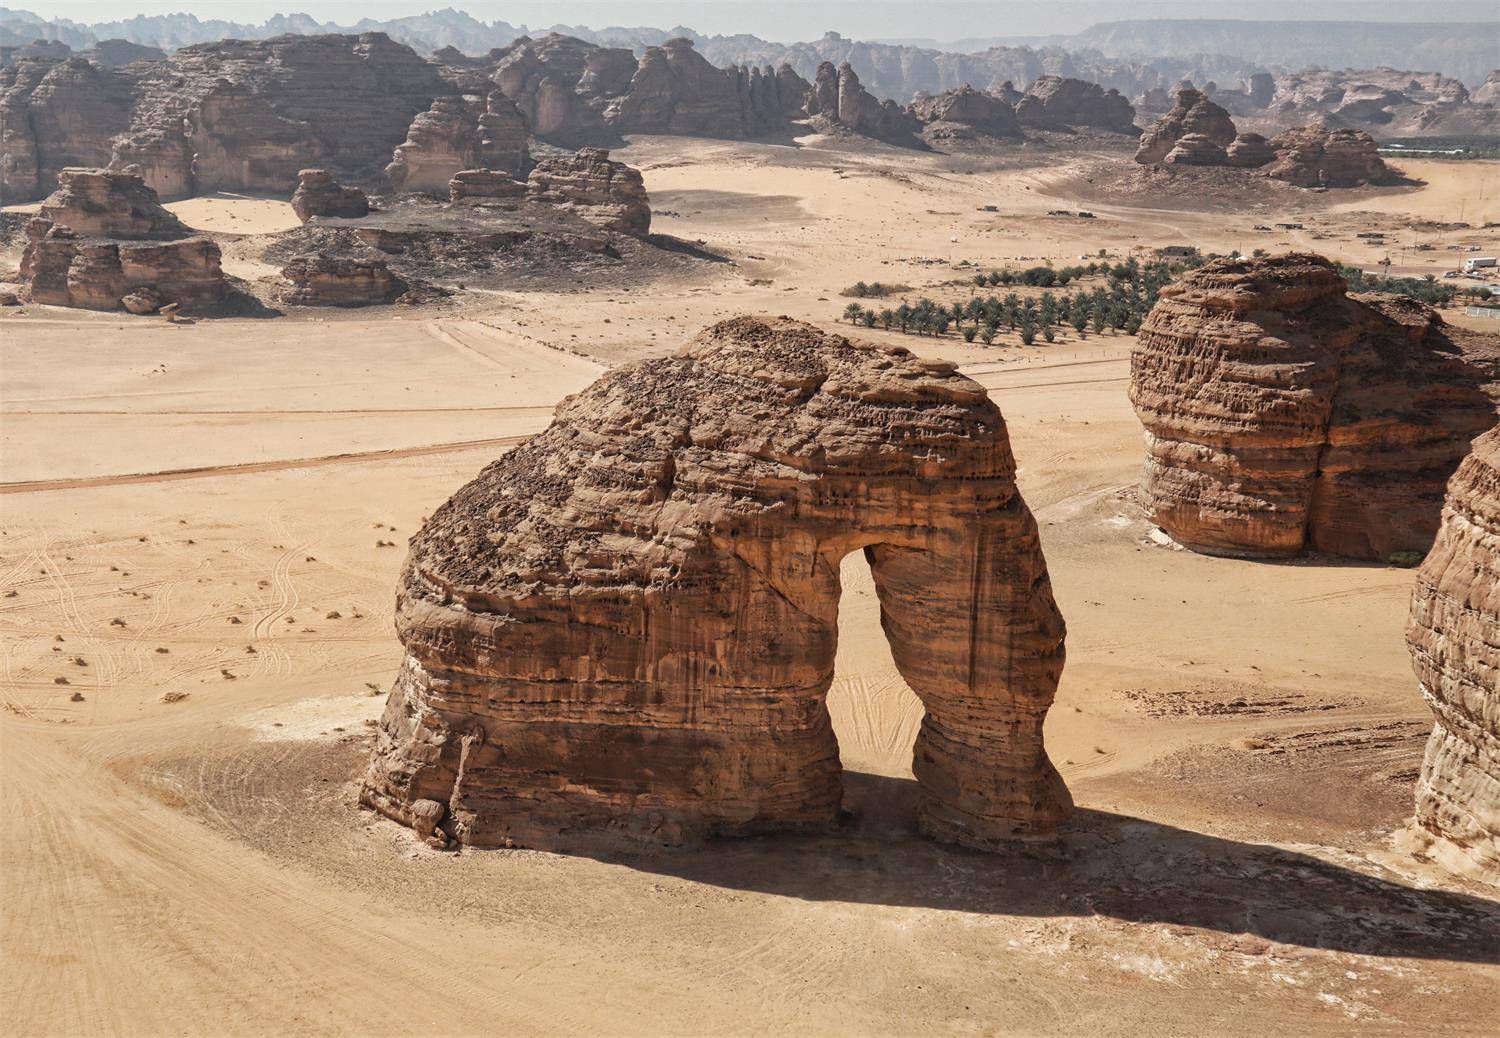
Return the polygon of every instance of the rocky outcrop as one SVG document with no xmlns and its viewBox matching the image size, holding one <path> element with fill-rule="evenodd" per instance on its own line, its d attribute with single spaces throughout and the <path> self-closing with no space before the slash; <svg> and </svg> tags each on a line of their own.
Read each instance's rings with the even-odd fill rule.
<svg viewBox="0 0 1500 1038">
<path fill-rule="evenodd" d="M 1276 159 L 1276 153 L 1265 137 L 1255 133 L 1241 133 L 1236 136 L 1234 140 L 1225 150 L 1225 161 L 1227 165 L 1239 168 L 1258 168 Z"/>
<path fill-rule="evenodd" d="M 748 81 L 741 82 L 740 70 L 717 69 L 694 50 L 691 40 L 673 37 L 659 47 L 646 47 L 626 93 L 608 112 L 610 124 L 618 132 L 729 136 L 749 136 L 754 130 Z"/>
<path fill-rule="evenodd" d="M 477 117 L 460 97 L 438 97 L 427 111 L 417 116 L 409 128 L 406 140 L 395 148 L 392 160 L 384 169 L 394 191 L 447 195 L 449 181 L 456 172 L 473 168 L 478 164 L 481 138 Z"/>
<path fill-rule="evenodd" d="M 512 100 L 536 136 L 557 145 L 572 146 L 609 139 L 613 135 L 602 114 L 611 99 L 626 90 L 637 63 L 628 49 L 597 47 L 581 40 L 556 33 L 537 39 L 522 37 L 495 54 L 497 61 L 493 79 L 505 96 Z"/>
<path fill-rule="evenodd" d="M 1197 135 L 1224 150 L 1237 138 L 1237 130 L 1229 113 L 1196 89 L 1186 88 L 1178 90 L 1175 107 L 1142 135 L 1134 160 L 1143 164 L 1162 163 L 1184 136 Z"/>
<path fill-rule="evenodd" d="M 1127 99 L 1114 89 L 1106 90 L 1095 83 L 1052 75 L 1036 78 L 1016 106 L 1016 113 L 1021 125 L 1039 129 L 1059 129 L 1087 127 L 1134 135 L 1140 132 L 1134 124 L 1135 111 Z"/>
<path fill-rule="evenodd" d="M 1471 93 L 1470 98 L 1473 103 L 1496 106 L 1500 106 L 1500 70 L 1495 70 L 1490 72 L 1484 82 Z"/>
<path fill-rule="evenodd" d="M 526 196 L 528 186 L 525 182 L 514 180 L 505 173 L 486 169 L 459 171 L 450 182 L 450 201 L 454 203 L 492 204 L 518 201 Z"/>
<path fill-rule="evenodd" d="M 1366 133 L 1356 130 L 1308 126 L 1278 134 L 1268 142 L 1277 158 L 1262 170 L 1266 176 L 1304 187 L 1347 187 L 1388 182 L 1393 175 L 1380 156 L 1377 143 Z"/>
<path fill-rule="evenodd" d="M 1208 553 L 1265 556 L 1293 555 L 1307 548 L 1360 559 L 1387 559 L 1397 552 L 1426 552 L 1436 530 L 1444 483 L 1469 449 L 1470 440 L 1494 423 L 1500 392 L 1500 337 L 1449 327 L 1431 308 L 1397 297 L 1348 297 L 1344 280 L 1328 260 L 1304 253 L 1261 259 L 1215 261 L 1166 288 L 1142 326 L 1132 359 L 1131 398 L 1146 430 L 1145 502 L 1157 524 L 1182 545 Z"/>
<path fill-rule="evenodd" d="M 27 240 L 20 266 L 21 281 L 32 302 L 104 310 L 125 307 L 133 312 L 149 312 L 167 303 L 192 308 L 218 303 L 227 292 L 217 244 L 207 239 L 187 237 L 189 230 L 160 204 L 138 174 L 91 169 L 66 169 L 59 173 L 59 189 L 49 196 L 26 227 Z"/>
<path fill-rule="evenodd" d="M 282 270 L 285 285 L 281 292 L 281 299 L 288 304 L 307 306 L 359 306 L 389 303 L 407 291 L 407 285 L 390 271 L 384 260 L 360 258 L 315 253 L 296 256 L 289 261 Z"/>
<path fill-rule="evenodd" d="M 898 145 L 915 146 L 920 143 L 917 136 L 921 129 L 921 121 L 890 100 L 878 101 L 862 87 L 858 77 L 847 62 L 836 69 L 825 62 L 818 70 L 815 81 L 804 103 L 808 114 L 860 134 Z"/>
<path fill-rule="evenodd" d="M 505 172 L 514 177 L 523 177 L 530 171 L 529 130 L 525 117 L 513 102 L 500 91 L 491 91 L 487 94 L 485 111 L 478 116 L 478 126 L 480 138 L 478 158 L 483 168 Z"/>
<path fill-rule="evenodd" d="M 1205 135 L 1194 133 L 1185 135 L 1179 138 L 1163 160 L 1163 164 L 1172 165 L 1220 166 L 1229 164 L 1225 149 Z"/>
<path fill-rule="evenodd" d="M 298 185 L 291 200 L 291 206 L 301 222 L 306 223 L 315 217 L 358 218 L 367 215 L 371 210 L 367 197 L 361 189 L 341 186 L 325 169 L 305 169 L 298 172 Z"/>
<path fill-rule="evenodd" d="M 145 185 L 139 173 L 85 168 L 67 168 L 57 174 L 58 187 L 38 208 L 37 217 L 66 228 L 77 236 L 137 240 L 185 237 L 190 231 L 178 218 L 161 205 L 155 193 Z"/>
<path fill-rule="evenodd" d="M 542 160 L 538 162 L 528 178 L 527 195 L 532 200 L 566 209 L 597 225 L 631 235 L 642 236 L 648 233 L 651 213 L 641 174 L 630 166 L 610 159 L 607 149 L 583 148 L 572 157 Z"/>
<path fill-rule="evenodd" d="M 862 549 L 872 569 L 896 666 L 927 708 L 914 751 L 924 833 L 982 849 L 1019 837 L 1046 836 L 1070 809 L 1068 794 L 1042 747 L 1042 725 L 1063 665 L 1063 624 L 1053 600 L 1035 522 L 1017 490 L 1004 420 L 983 389 L 945 363 L 920 361 L 900 347 L 868 348 L 793 321 L 741 318 L 707 329 L 688 352 L 619 368 L 561 405 L 550 428 L 489 466 L 438 509 L 413 539 L 398 597 L 397 629 L 406 654 L 382 719 L 360 799 L 436 842 L 589 851 L 697 843 L 705 838 L 831 825 L 842 802 L 839 756 L 825 700 L 833 676 L 841 557 Z"/>
<path fill-rule="evenodd" d="M 1450 482 L 1437 539 L 1418 573 L 1406 635 L 1421 690 L 1436 716 L 1416 792 L 1416 828 L 1430 841 L 1425 851 L 1451 867 L 1500 886 L 1500 432 L 1500 427 L 1479 439 Z"/>
<path fill-rule="evenodd" d="M 117 71 L 97 67 L 81 57 L 62 61 L 30 60 L 0 68 L 0 196 L 7 204 L 34 201 L 55 189 L 59 172 L 68 167 L 102 167 L 110 164 L 113 138 L 128 127 L 131 101 L 130 81 Z"/>
<path fill-rule="evenodd" d="M 931 129 L 940 126 L 970 130 L 985 136 L 1005 138 L 1021 138 L 1023 132 L 1013 107 L 1003 99 L 965 86 L 914 102 L 911 106 L 911 112 Z"/>
</svg>

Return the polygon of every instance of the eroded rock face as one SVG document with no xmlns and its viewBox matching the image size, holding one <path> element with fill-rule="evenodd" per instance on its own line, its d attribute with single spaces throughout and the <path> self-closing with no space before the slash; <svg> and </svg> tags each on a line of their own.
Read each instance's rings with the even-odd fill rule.
<svg viewBox="0 0 1500 1038">
<path fill-rule="evenodd" d="M 392 160 L 384 169 L 394 190 L 446 195 L 449 182 L 455 173 L 475 167 L 478 163 L 481 139 L 477 118 L 460 97 L 438 97 L 431 106 L 411 123 L 406 140 L 395 149 Z"/>
<path fill-rule="evenodd" d="M 545 159 L 537 163 L 528 178 L 527 193 L 531 199 L 577 212 L 579 216 L 603 227 L 638 236 L 649 232 L 650 220 L 649 201 L 640 172 L 623 163 L 611 160 L 607 149 L 583 148 L 570 158 Z"/>
<path fill-rule="evenodd" d="M 162 206 L 137 173 L 73 168 L 59 171 L 59 189 L 49 196 L 26 227 L 27 240 L 20 266 L 21 281 L 33 302 L 101 310 L 125 308 L 146 313 L 167 302 L 192 308 L 220 302 L 226 291 L 218 244 L 207 239 L 188 237 L 190 231 Z"/>
<path fill-rule="evenodd" d="M 1236 140 L 1237 131 L 1229 112 L 1209 99 L 1201 92 L 1190 87 L 1178 90 L 1175 106 L 1160 120 L 1142 135 L 1134 161 L 1144 164 L 1156 164 L 1164 161 L 1183 137 L 1197 135 L 1223 150 Z"/>
<path fill-rule="evenodd" d="M 282 272 L 286 285 L 281 294 L 283 300 L 289 304 L 308 306 L 352 306 L 371 305 L 391 302 L 406 291 L 407 285 L 389 270 L 384 260 L 358 258 L 315 253 L 296 256 L 287 263 Z"/>
<path fill-rule="evenodd" d="M 819 66 L 816 79 L 805 102 L 808 115 L 818 116 L 860 134 L 899 145 L 912 146 L 918 143 L 916 135 L 921 129 L 921 121 L 891 100 L 879 101 L 864 89 L 857 75 L 847 62 L 836 68 L 826 62 Z"/>
<path fill-rule="evenodd" d="M 1265 168 L 1264 175 L 1304 187 L 1345 187 L 1386 182 L 1393 175 L 1378 153 L 1378 145 L 1369 134 L 1353 129 L 1330 129 L 1314 125 L 1286 131 L 1273 137 L 1269 143 L 1276 154 L 1276 160 Z"/>
<path fill-rule="evenodd" d="M 454 203 L 500 203 L 520 200 L 526 196 L 527 183 L 514 180 L 505 173 L 486 169 L 477 169 L 458 172 L 450 182 L 450 201 Z"/>
<path fill-rule="evenodd" d="M 992 137 L 1018 138 L 1024 135 L 1014 109 L 1009 103 L 1000 98 L 965 86 L 914 103 L 911 107 L 913 113 L 925 123 L 955 124 Z"/>
<path fill-rule="evenodd" d="M 741 83 L 739 71 L 716 68 L 696 52 L 690 39 L 673 37 L 659 47 L 647 47 L 632 78 L 627 93 L 610 112 L 610 124 L 619 132 L 746 136 L 753 132 L 748 81 Z"/>
<path fill-rule="evenodd" d="M 1225 160 L 1228 165 L 1240 168 L 1255 168 L 1263 166 L 1277 158 L 1275 152 L 1264 136 L 1253 133 L 1240 133 L 1225 150 Z"/>
<path fill-rule="evenodd" d="M 1424 849 L 1451 867 L 1500 886 L 1500 431 L 1500 426 L 1475 441 L 1472 452 L 1451 479 L 1437 540 L 1418 573 L 1406 636 L 1421 689 L 1436 717 L 1416 791 L 1416 825 L 1433 843 Z"/>
<path fill-rule="evenodd" d="M 841 801 L 840 763 L 825 700 L 833 675 L 841 557 L 862 548 L 870 562 L 896 664 L 927 707 L 913 762 L 923 793 L 920 826 L 933 837 L 980 847 L 1049 832 L 1070 810 L 1068 794 L 1042 747 L 1042 724 L 1063 664 L 1063 624 L 1053 600 L 1034 520 L 1017 492 L 1004 421 L 982 388 L 945 364 L 919 361 L 902 348 L 871 349 L 793 321 L 740 318 L 706 330 L 687 353 L 620 368 L 562 404 L 550 428 L 491 465 L 436 512 L 414 539 L 399 593 L 396 624 L 407 654 L 382 719 L 362 801 L 405 824 L 466 844 L 589 850 L 691 843 L 710 837 L 830 824 Z"/>
<path fill-rule="evenodd" d="M 134 240 L 184 237 L 189 229 L 174 215 L 161 205 L 154 191 L 147 187 L 138 173 L 87 168 L 67 168 L 57 173 L 58 188 L 38 207 L 37 218 L 65 227 L 76 235 Z"/>
<path fill-rule="evenodd" d="M 480 139 L 478 156 L 483 168 L 505 172 L 514 177 L 523 177 L 530 171 L 529 128 L 525 118 L 515 104 L 500 91 L 492 91 L 487 94 L 485 111 L 478 118 Z"/>
<path fill-rule="evenodd" d="M 1180 137 L 1172 149 L 1163 160 L 1165 165 L 1178 165 L 1219 166 L 1229 164 L 1225 149 L 1205 135 L 1194 133 Z"/>
<path fill-rule="evenodd" d="M 1085 126 L 1129 134 L 1140 132 L 1134 124 L 1135 112 L 1129 101 L 1115 89 L 1105 90 L 1097 84 L 1053 75 L 1036 78 L 1016 106 L 1017 116 L 1022 125 L 1045 129 Z"/>
<path fill-rule="evenodd" d="M 1500 337 L 1449 327 L 1431 308 L 1397 297 L 1347 297 L 1345 281 L 1327 260 L 1305 253 L 1263 259 L 1216 261 L 1166 288 L 1143 325 L 1132 361 L 1131 398 L 1146 429 L 1145 502 L 1159 526 L 1186 547 L 1210 553 L 1266 556 L 1293 555 L 1307 548 L 1355 558 L 1386 559 L 1396 552 L 1426 552 L 1436 531 L 1444 484 L 1467 452 L 1471 440 L 1494 423 L 1500 392 Z"/>
<path fill-rule="evenodd" d="M 325 169 L 305 169 L 298 172 L 298 186 L 291 200 L 291 206 L 300 220 L 305 223 L 318 216 L 341 218 L 356 218 L 366 216 L 370 211 L 369 199 L 361 189 L 341 186 Z"/>
<path fill-rule="evenodd" d="M 55 189 L 59 172 L 68 167 L 103 167 L 110 163 L 113 138 L 127 128 L 132 93 L 129 80 L 117 72 L 96 66 L 81 57 L 62 61 L 28 60 L 0 68 L 0 195 L 7 204 L 34 201 Z"/>
</svg>

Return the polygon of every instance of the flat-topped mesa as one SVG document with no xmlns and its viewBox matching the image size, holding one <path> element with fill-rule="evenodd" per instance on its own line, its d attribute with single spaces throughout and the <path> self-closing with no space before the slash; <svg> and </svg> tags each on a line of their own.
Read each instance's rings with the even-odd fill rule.
<svg viewBox="0 0 1500 1038">
<path fill-rule="evenodd" d="M 35 303 L 103 310 L 125 308 L 134 313 L 147 313 L 171 302 L 189 308 L 221 302 L 227 289 L 220 263 L 220 246 L 204 237 L 188 237 L 192 232 L 162 205 L 136 172 L 68 168 L 58 172 L 59 189 L 49 196 L 26 227 L 27 241 L 20 264 L 20 279 L 27 296 Z"/>
<path fill-rule="evenodd" d="M 900 347 L 871 348 L 787 319 L 738 318 L 706 329 L 686 353 L 621 367 L 561 404 L 550 428 L 490 465 L 437 510 L 413 540 L 398 598 L 397 629 L 406 653 L 378 732 L 361 800 L 437 841 L 587 851 L 694 843 L 711 837 L 832 824 L 842 802 L 839 756 L 826 703 L 835 658 L 841 558 L 861 549 L 870 563 L 896 665 L 927 708 L 914 751 L 924 833 L 979 848 L 1050 833 L 1072 805 L 1042 746 L 1042 725 L 1062 670 L 1064 625 L 1053 600 L 1035 521 L 1017 491 L 1004 419 L 983 389 L 945 363 L 921 361 Z"/>
<path fill-rule="evenodd" d="M 1395 297 L 1349 297 L 1338 270 L 1322 256 L 1291 254 L 1269 258 L 1215 261 L 1166 288 L 1142 326 L 1132 360 L 1130 396 L 1146 429 L 1145 503 L 1159 526 L 1183 545 L 1205 553 L 1282 557 L 1310 549 L 1348 557 L 1383 560 L 1402 552 L 1426 552 L 1437 528 L 1444 484 L 1479 434 L 1494 424 L 1500 401 L 1500 337 L 1448 326 L 1430 307 Z"/>
<path fill-rule="evenodd" d="M 1176 96 L 1176 105 L 1152 127 L 1142 134 L 1135 161 L 1144 164 L 1162 163 L 1184 137 L 1197 134 L 1222 150 L 1231 145 L 1237 137 L 1237 130 L 1228 111 L 1211 101 L 1200 91 L 1191 87 L 1179 89 Z"/>
<path fill-rule="evenodd" d="M 319 169 L 305 169 L 298 172 L 298 186 L 291 199 L 291 206 L 301 222 L 306 223 L 315 217 L 358 218 L 367 215 L 371 210 L 366 194 L 362 189 L 340 185 L 327 170 Z"/>
<path fill-rule="evenodd" d="M 80 236 L 133 240 L 162 240 L 186 237 L 192 232 L 173 214 L 161 205 L 155 192 L 146 186 L 139 171 L 115 171 L 93 168 L 65 168 L 57 174 L 57 189 L 43 201 L 37 212 L 37 217 L 63 227 Z"/>
<path fill-rule="evenodd" d="M 1474 441 L 1473 449 L 1450 481 L 1438 536 L 1417 576 L 1406 634 L 1416 675 L 1436 719 L 1417 786 L 1415 828 L 1424 837 L 1422 850 L 1448 867 L 1500 886 L 1500 431 L 1499 427 Z"/>
<path fill-rule="evenodd" d="M 1097 84 L 1053 75 L 1044 75 L 1036 79 L 1016 105 L 1016 113 L 1021 125 L 1041 129 L 1061 129 L 1089 127 L 1127 134 L 1139 134 L 1139 129 L 1134 125 L 1135 111 L 1127 99 L 1114 89 L 1106 90 Z"/>
<path fill-rule="evenodd" d="M 642 177 L 639 171 L 621 162 L 610 160 L 608 149 L 584 147 L 571 157 L 545 159 L 537 163 L 528 178 L 527 193 L 530 199 L 574 211 L 582 218 L 606 228 L 635 236 L 643 236 L 649 232 L 651 212 Z"/>
<path fill-rule="evenodd" d="M 392 160 L 384 169 L 394 191 L 447 195 L 449 182 L 455 173 L 478 166 L 481 142 L 478 118 L 461 97 L 439 97 L 434 100 L 429 109 L 416 117 L 410 125 L 406 140 L 395 148 Z"/>
</svg>

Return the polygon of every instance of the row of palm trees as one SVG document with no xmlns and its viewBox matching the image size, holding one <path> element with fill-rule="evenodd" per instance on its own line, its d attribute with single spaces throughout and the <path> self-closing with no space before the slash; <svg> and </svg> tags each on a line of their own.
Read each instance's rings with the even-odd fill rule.
<svg viewBox="0 0 1500 1038">
<path fill-rule="evenodd" d="M 844 308 L 843 318 L 854 324 L 911 334 L 944 335 L 955 329 L 966 342 L 980 341 L 989 346 L 1003 329 L 1017 334 L 1022 344 L 1031 345 L 1039 338 L 1052 343 L 1062 329 L 1069 327 L 1081 338 L 1111 330 L 1134 334 L 1156 301 L 1161 288 L 1193 263 L 1141 262 L 1133 258 L 1121 264 L 1093 263 L 1078 268 L 1062 268 L 1071 282 L 1077 276 L 1105 276 L 1105 283 L 1070 293 L 1047 290 L 1037 295 L 972 296 L 963 302 L 941 303 L 925 297 L 912 304 L 903 301 L 899 306 L 872 309 L 853 301 Z"/>
</svg>

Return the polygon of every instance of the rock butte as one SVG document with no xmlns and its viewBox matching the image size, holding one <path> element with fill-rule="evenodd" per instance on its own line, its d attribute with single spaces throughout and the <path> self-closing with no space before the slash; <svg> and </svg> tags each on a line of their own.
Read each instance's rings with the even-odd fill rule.
<svg viewBox="0 0 1500 1038">
<path fill-rule="evenodd" d="M 897 668 L 927 708 L 914 751 L 924 833 L 977 848 L 1050 833 L 1072 804 L 1042 745 L 1042 726 L 1064 663 L 1064 624 L 1054 602 L 1035 522 L 1017 490 L 1004 420 L 983 389 L 945 363 L 921 361 L 902 348 L 873 349 L 787 319 L 738 318 L 706 329 L 686 353 L 619 368 L 561 405 L 550 428 L 489 466 L 445 503 L 414 538 L 398 594 L 397 625 L 406 653 L 378 732 L 361 800 L 437 842 L 587 851 L 683 844 L 715 836 L 830 825 L 841 807 L 840 759 L 825 700 L 833 676 L 842 557 L 862 548 L 872 570 Z"/>
<path fill-rule="evenodd" d="M 20 264 L 20 279 L 26 295 L 36 303 L 102 310 L 126 309 L 136 314 L 150 313 L 167 304 L 194 307 L 219 303 L 227 292 L 218 244 L 206 238 L 194 237 L 176 217 L 163 208 L 137 172 L 66 168 L 57 173 L 58 186 L 26 226 L 27 241 Z"/>
<path fill-rule="evenodd" d="M 1395 297 L 1350 297 L 1336 267 L 1317 255 L 1292 254 L 1262 259 L 1222 260 L 1205 265 L 1165 289 L 1143 325 L 1132 361 L 1130 396 L 1146 430 L 1145 501 L 1156 522 L 1179 543 L 1202 552 L 1280 557 L 1312 549 L 1355 558 L 1388 559 L 1394 552 L 1426 552 L 1438 527 L 1444 485 L 1479 434 L 1494 424 L 1500 392 L 1500 337 L 1447 326 L 1430 307 Z"/>
<path fill-rule="evenodd" d="M 1420 688 L 1436 715 L 1416 793 L 1416 827 L 1432 841 L 1425 850 L 1456 869 L 1500 885 L 1500 431 L 1499 427 L 1475 441 L 1473 451 L 1452 477 L 1436 543 L 1419 571 L 1406 632 Z"/>
</svg>

